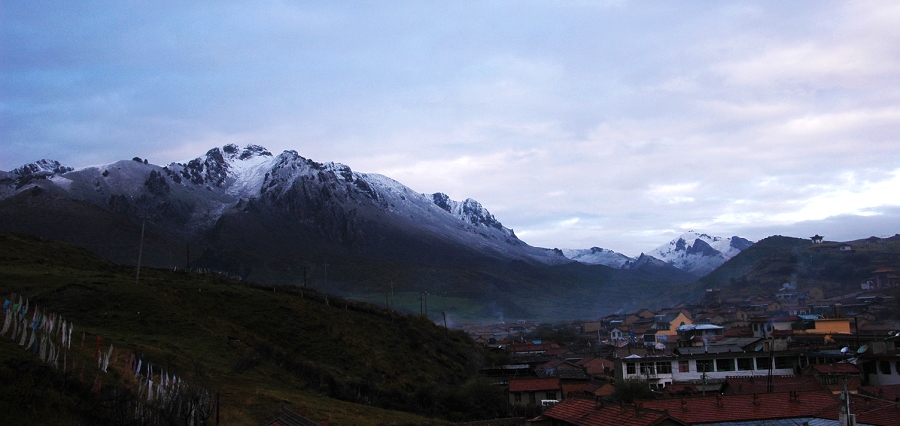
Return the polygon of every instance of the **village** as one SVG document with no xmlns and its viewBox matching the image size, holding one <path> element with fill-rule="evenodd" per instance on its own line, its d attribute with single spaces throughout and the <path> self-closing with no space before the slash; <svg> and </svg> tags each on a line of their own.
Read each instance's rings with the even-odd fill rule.
<svg viewBox="0 0 900 426">
<path fill-rule="evenodd" d="M 623 424 L 627 425 L 746 425 L 753 424 L 782 425 L 900 425 L 900 355 L 896 350 L 900 329 L 891 316 L 897 312 L 897 300 L 886 292 L 900 283 L 895 269 L 879 268 L 853 293 L 827 298 L 816 288 L 799 290 L 788 282 L 771 295 L 723 299 L 719 290 L 710 288 L 701 302 L 694 305 L 681 304 L 664 309 L 641 309 L 633 313 L 608 315 L 599 319 L 552 326 L 557 333 L 568 337 L 557 341 L 532 338 L 549 326 L 526 321 L 488 326 L 469 326 L 464 328 L 475 341 L 508 357 L 508 363 L 481 371 L 504 389 L 513 415 L 524 416 L 532 426 Z"/>
</svg>

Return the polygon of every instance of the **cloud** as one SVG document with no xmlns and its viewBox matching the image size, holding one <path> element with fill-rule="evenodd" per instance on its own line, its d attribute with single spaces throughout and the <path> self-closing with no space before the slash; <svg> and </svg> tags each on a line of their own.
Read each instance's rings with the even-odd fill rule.
<svg viewBox="0 0 900 426">
<path fill-rule="evenodd" d="M 900 50 L 900 6 L 885 3 L 727 4 L 647 2 L 501 3 L 398 3 L 392 5 L 276 2 L 241 4 L 157 2 L 150 6 L 53 3 L 9 5 L 0 20 L 0 167 L 5 171 L 38 158 L 54 158 L 76 167 L 140 156 L 160 164 L 191 158 L 226 143 L 258 143 L 275 152 L 291 149 L 313 160 L 342 162 L 359 171 L 385 174 L 421 192 L 445 192 L 455 199 L 475 198 L 531 245 L 567 248 L 601 246 L 636 256 L 689 229 L 724 235 L 746 232 L 749 238 L 846 221 L 841 233 L 870 232 L 873 217 L 893 218 L 900 148 Z"/>
</svg>

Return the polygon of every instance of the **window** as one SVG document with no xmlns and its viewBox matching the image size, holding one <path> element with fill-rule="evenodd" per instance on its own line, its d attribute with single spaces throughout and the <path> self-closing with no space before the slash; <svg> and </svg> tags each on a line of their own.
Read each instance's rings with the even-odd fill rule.
<svg viewBox="0 0 900 426">
<path fill-rule="evenodd" d="M 696 362 L 697 368 L 697 372 L 701 373 L 704 372 L 712 372 L 714 371 L 713 360 L 697 360 Z"/>
<path fill-rule="evenodd" d="M 891 375 L 891 370 L 889 361 L 880 361 L 879 364 L 880 375 L 881 374 Z"/>
<path fill-rule="evenodd" d="M 518 403 L 522 402 L 522 397 L 521 393 L 517 393 L 519 392 L 515 393 L 514 394 L 514 400 L 517 404 Z"/>
<path fill-rule="evenodd" d="M 749 371 L 754 369 L 754 362 L 753 358 L 737 358 L 737 367 L 739 371 Z"/>
<path fill-rule="evenodd" d="M 657 362 L 656 369 L 657 367 L 657 373 L 660 374 L 671 374 L 672 372 L 672 367 L 671 362 Z"/>
<path fill-rule="evenodd" d="M 838 385 L 839 383 L 839 377 L 834 375 L 824 375 L 826 376 L 822 376 L 823 380 L 824 385 Z"/>
<path fill-rule="evenodd" d="M 789 357 L 775 357 L 775 369 L 786 369 L 794 367 L 793 358 Z"/>
<path fill-rule="evenodd" d="M 726 359 L 716 359 L 716 365 L 717 371 L 735 371 L 735 366 L 734 359 L 728 358 Z"/>
<path fill-rule="evenodd" d="M 626 363 L 626 368 L 627 374 L 632 375 L 636 373 L 635 363 Z"/>
<path fill-rule="evenodd" d="M 762 370 L 768 370 L 772 366 L 770 357 L 757 357 L 756 360 L 757 369 Z"/>
<path fill-rule="evenodd" d="M 874 362 L 868 362 L 863 364 L 863 371 L 867 374 L 874 374 L 876 373 L 875 368 L 876 367 Z"/>
<path fill-rule="evenodd" d="M 688 360 L 679 360 L 678 363 L 678 371 L 681 373 L 686 373 L 690 372 L 690 364 Z"/>
<path fill-rule="evenodd" d="M 546 394 L 546 398 L 544 399 L 551 400 L 556 400 L 556 392 L 547 392 Z"/>
<path fill-rule="evenodd" d="M 651 363 L 641 363 L 640 366 L 640 371 L 642 375 L 654 375 L 656 374 L 655 370 L 654 366 L 655 367 L 654 363 L 650 362 Z"/>
</svg>

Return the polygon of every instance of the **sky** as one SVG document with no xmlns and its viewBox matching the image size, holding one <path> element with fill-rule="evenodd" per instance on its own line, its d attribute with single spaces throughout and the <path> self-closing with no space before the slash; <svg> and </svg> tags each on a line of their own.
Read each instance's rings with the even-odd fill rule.
<svg viewBox="0 0 900 426">
<path fill-rule="evenodd" d="M 552 248 L 607 248 L 635 257 L 690 231 L 758 240 L 774 234 L 805 238 L 817 234 L 839 241 L 900 233 L 900 7 L 896 2 L 672 1 L 234 1 L 28 1 L 0 0 L 0 170 L 9 170 L 45 157 L 78 168 L 139 156 L 159 165 L 195 158 L 223 144 L 259 144 L 276 153 L 289 149 L 315 161 L 344 163 L 357 172 L 384 174 L 421 193 L 445 192 L 454 200 L 476 199 L 529 245 Z"/>
</svg>

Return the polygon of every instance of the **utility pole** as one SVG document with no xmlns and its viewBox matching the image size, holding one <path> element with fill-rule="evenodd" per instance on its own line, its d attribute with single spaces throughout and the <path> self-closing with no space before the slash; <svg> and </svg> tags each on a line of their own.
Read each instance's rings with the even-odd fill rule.
<svg viewBox="0 0 900 426">
<path fill-rule="evenodd" d="M 137 285 L 139 281 L 141 263 L 142 261 L 142 253 L 144 238 L 145 227 L 145 223 L 146 219 L 144 217 L 142 220 L 142 228 L 140 241 L 139 248 L 139 255 L 137 264 L 136 279 L 135 284 Z"/>
</svg>

